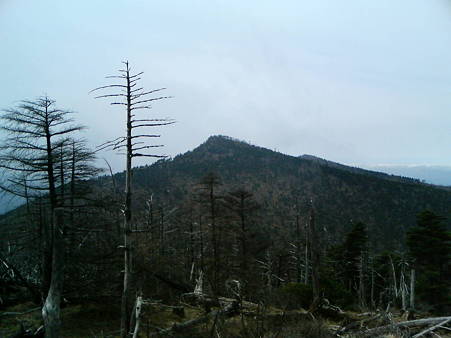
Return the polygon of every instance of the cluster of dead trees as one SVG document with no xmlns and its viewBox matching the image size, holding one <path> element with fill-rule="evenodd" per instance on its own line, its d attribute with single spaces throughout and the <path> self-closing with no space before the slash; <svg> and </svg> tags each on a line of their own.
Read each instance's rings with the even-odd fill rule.
<svg viewBox="0 0 451 338">
<path fill-rule="evenodd" d="M 75 219 L 83 214 L 95 212 L 95 201 L 90 201 L 86 189 L 86 180 L 95 176 L 100 171 L 93 166 L 96 153 L 87 149 L 85 141 L 77 137 L 83 127 L 74 123 L 72 112 L 57 108 L 54 101 L 46 96 L 33 101 L 23 101 L 15 108 L 5 110 L 1 116 L 3 130 L 8 135 L 0 147 L 0 166 L 5 174 L 0 186 L 3 191 L 25 199 L 26 218 L 19 220 L 15 217 L 15 222 L 24 222 L 27 229 L 11 226 L 2 229 L 5 234 L 6 241 L 1 243 L 12 262 L 15 258 L 17 263 L 8 263 L 6 259 L 2 259 L 2 268 L 6 270 L 5 275 L 14 280 L 19 279 L 36 294 L 35 288 L 31 284 L 38 286 L 46 337 L 58 337 L 61 324 L 60 315 L 68 242 L 81 248 L 92 233 L 99 231 Z M 152 102 L 165 98 L 150 96 L 164 88 L 148 91 L 138 85 L 142 73 L 132 74 L 128 62 L 124 62 L 125 68 L 119 71 L 119 75 L 110 77 L 121 82 L 97 88 L 93 91 L 105 89 L 117 89 L 117 92 L 97 96 L 97 98 L 114 98 L 113 105 L 121 105 L 125 107 L 126 117 L 126 134 L 102 145 L 98 149 L 110 148 L 124 151 L 126 159 L 126 176 L 125 201 L 122 205 L 124 223 L 121 231 L 125 240 L 121 248 L 124 253 L 124 278 L 121 321 L 123 338 L 128 335 L 130 313 L 129 294 L 131 250 L 129 237 L 131 233 L 131 198 L 132 194 L 131 181 L 132 159 L 136 157 L 165 157 L 146 152 L 150 149 L 161 146 L 142 142 L 148 138 L 160 137 L 159 135 L 145 132 L 142 128 L 164 126 L 174 122 L 166 119 L 138 118 L 137 112 L 144 109 L 149 109 Z M 30 243 L 37 243 L 37 256 L 31 263 L 31 269 L 35 270 L 24 275 L 19 270 L 23 270 L 24 261 L 16 254 L 21 250 L 27 255 L 31 253 Z M 38 217 L 33 217 L 32 209 L 38 209 Z M 77 233 L 78 236 L 69 237 L 68 233 Z M 29 233 L 33 233 L 33 237 L 29 239 Z M 27 239 L 20 238 L 24 233 Z M 87 231 L 86 236 L 79 234 Z"/>
<path fill-rule="evenodd" d="M 116 182 L 116 176 L 103 178 L 104 184 L 86 181 L 100 173 L 93 165 L 95 154 L 77 134 L 84 128 L 74 123 L 71 112 L 56 108 L 54 101 L 47 97 L 32 101 L 24 101 L 15 108 L 4 111 L 2 128 L 8 136 L 0 148 L 0 166 L 5 172 L 1 190 L 23 197 L 26 204 L 4 221 L 0 251 L 0 270 L 3 284 L 14 283 L 27 288 L 35 301 L 42 306 L 46 337 L 59 337 L 62 298 L 73 292 L 81 299 L 97 294 L 100 284 L 104 293 L 115 295 L 121 289 L 121 337 L 136 336 L 139 329 L 139 315 L 143 300 L 148 295 L 171 301 L 195 288 L 195 295 L 215 299 L 227 296 L 235 299 L 212 316 L 234 314 L 244 299 L 253 304 L 263 300 L 284 307 L 306 307 L 312 314 L 325 307 L 325 298 L 332 305 L 363 310 L 385 308 L 390 304 L 406 311 L 418 307 L 416 294 L 421 303 L 442 311 L 448 306 L 450 267 L 450 237 L 443 228 L 440 217 L 428 212 L 419 216 L 418 227 L 408 234 L 408 250 L 378 254 L 372 250 L 365 225 L 357 221 L 343 239 L 330 239 L 325 228 L 318 226 L 318 213 L 312 200 L 297 201 L 289 211 L 277 215 L 277 208 L 263 221 L 260 211 L 272 201 L 261 201 L 246 187 L 228 187 L 216 173 L 208 173 L 198 180 L 184 200 L 172 205 L 162 196 L 143 192 L 133 184 L 133 159 L 137 157 L 163 158 L 152 151 L 162 145 L 145 142 L 161 135 L 147 132 L 146 128 L 162 127 L 175 122 L 168 119 L 142 118 L 139 113 L 150 108 L 153 102 L 168 98 L 154 95 L 165 88 L 147 91 L 139 85 L 142 73 L 133 73 L 126 61 L 118 75 L 110 76 L 117 82 L 96 88 L 93 92 L 104 91 L 97 98 L 112 99 L 112 104 L 123 108 L 127 133 L 98 147 L 121 152 L 125 157 L 126 168 L 123 182 Z M 417 246 L 428 252 L 427 257 L 423 257 Z M 212 319 L 210 311 L 201 321 Z M 425 323 L 446 325 L 434 320 Z M 239 293 L 233 286 L 239 284 Z"/>
</svg>

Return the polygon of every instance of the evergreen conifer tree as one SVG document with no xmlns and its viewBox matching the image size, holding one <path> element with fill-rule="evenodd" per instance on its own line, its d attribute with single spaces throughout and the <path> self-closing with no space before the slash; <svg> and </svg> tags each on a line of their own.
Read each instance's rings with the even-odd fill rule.
<svg viewBox="0 0 451 338">
<path fill-rule="evenodd" d="M 407 235 L 407 243 L 411 257 L 413 258 L 417 273 L 417 293 L 420 300 L 430 304 L 436 311 L 441 312 L 445 307 L 451 303 L 450 298 L 451 276 L 450 270 L 451 266 L 450 262 L 451 256 L 451 235 L 443 222 L 444 218 L 427 210 L 420 213 L 417 217 L 417 226 L 410 229 Z"/>
</svg>

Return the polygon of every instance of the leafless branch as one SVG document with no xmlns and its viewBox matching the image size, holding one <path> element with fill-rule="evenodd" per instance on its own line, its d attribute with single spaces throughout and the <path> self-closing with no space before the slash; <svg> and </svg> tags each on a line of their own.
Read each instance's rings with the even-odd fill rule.
<svg viewBox="0 0 451 338">
<path fill-rule="evenodd" d="M 136 148 L 133 148 L 132 150 L 133 152 L 139 150 L 145 149 L 156 148 L 165 146 L 163 145 L 150 145 L 148 146 L 144 146 Z"/>
<path fill-rule="evenodd" d="M 110 94 L 106 95 L 103 95 L 94 97 L 97 99 L 98 98 L 113 97 L 127 97 L 127 95 L 125 94 Z"/>
<path fill-rule="evenodd" d="M 114 84 L 112 85 L 108 85 L 95 88 L 88 93 L 91 93 L 95 91 L 108 88 L 113 88 L 117 87 L 122 88 L 127 88 L 127 86 L 125 85 Z"/>
<path fill-rule="evenodd" d="M 131 157 L 142 157 L 159 158 L 166 158 L 169 156 L 165 155 L 158 155 L 146 154 L 136 153 L 131 155 L 133 156 Z"/>
</svg>

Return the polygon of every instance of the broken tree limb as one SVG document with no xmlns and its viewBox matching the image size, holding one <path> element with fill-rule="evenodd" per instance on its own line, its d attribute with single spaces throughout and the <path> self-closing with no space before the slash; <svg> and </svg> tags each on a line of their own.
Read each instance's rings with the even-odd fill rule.
<svg viewBox="0 0 451 338">
<path fill-rule="evenodd" d="M 169 328 L 161 330 L 157 332 L 151 334 L 150 337 L 155 337 L 167 335 L 170 335 L 176 332 L 181 332 L 187 329 L 191 328 L 209 321 L 210 319 L 214 319 L 218 316 L 231 316 L 238 311 L 238 302 L 234 302 L 229 304 L 223 309 L 213 311 L 204 316 L 184 322 L 180 323 L 175 323 Z"/>
<path fill-rule="evenodd" d="M 23 312 L 6 312 L 0 313 L 0 319 L 1 317 L 12 316 L 17 316 L 27 314 L 41 309 L 41 307 L 37 307 Z"/>
<path fill-rule="evenodd" d="M 365 319 L 352 322 L 345 326 L 341 327 L 340 326 L 336 332 L 336 335 L 339 336 L 350 331 L 360 327 L 361 328 L 366 324 L 375 320 L 379 319 L 382 315 L 383 314 L 379 313 L 371 317 Z"/>
<path fill-rule="evenodd" d="M 429 328 L 424 330 L 417 334 L 412 337 L 413 338 L 418 338 L 441 327 L 451 321 L 451 317 L 449 317 L 449 318 Z"/>
<path fill-rule="evenodd" d="M 373 337 L 399 329 L 422 326 L 437 324 L 441 323 L 448 320 L 451 320 L 451 317 L 437 317 L 433 318 L 428 318 L 415 320 L 396 323 L 363 331 L 357 333 L 363 336 L 361 337 Z"/>
<path fill-rule="evenodd" d="M 12 271 L 14 275 L 22 285 L 26 287 L 32 297 L 33 301 L 37 304 L 39 304 L 41 299 L 41 297 L 37 287 L 34 285 L 27 279 L 23 276 L 22 275 L 18 269 L 4 258 L 0 255 L 0 263 L 2 263 L 7 269 Z"/>
</svg>

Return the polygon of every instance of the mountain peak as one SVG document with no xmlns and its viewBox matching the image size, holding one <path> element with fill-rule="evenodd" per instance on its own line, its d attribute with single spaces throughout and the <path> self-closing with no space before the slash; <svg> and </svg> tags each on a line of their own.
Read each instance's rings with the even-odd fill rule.
<svg viewBox="0 0 451 338">
<path fill-rule="evenodd" d="M 204 143 L 205 144 L 212 143 L 225 142 L 242 143 L 246 143 L 240 140 L 229 136 L 223 135 L 211 135 Z"/>
<path fill-rule="evenodd" d="M 255 147 L 247 142 L 228 136 L 224 135 L 212 135 L 203 143 L 194 150 L 197 150 L 206 151 L 204 150 L 216 152 L 229 150 L 246 147 L 246 148 L 251 147 Z"/>
</svg>

